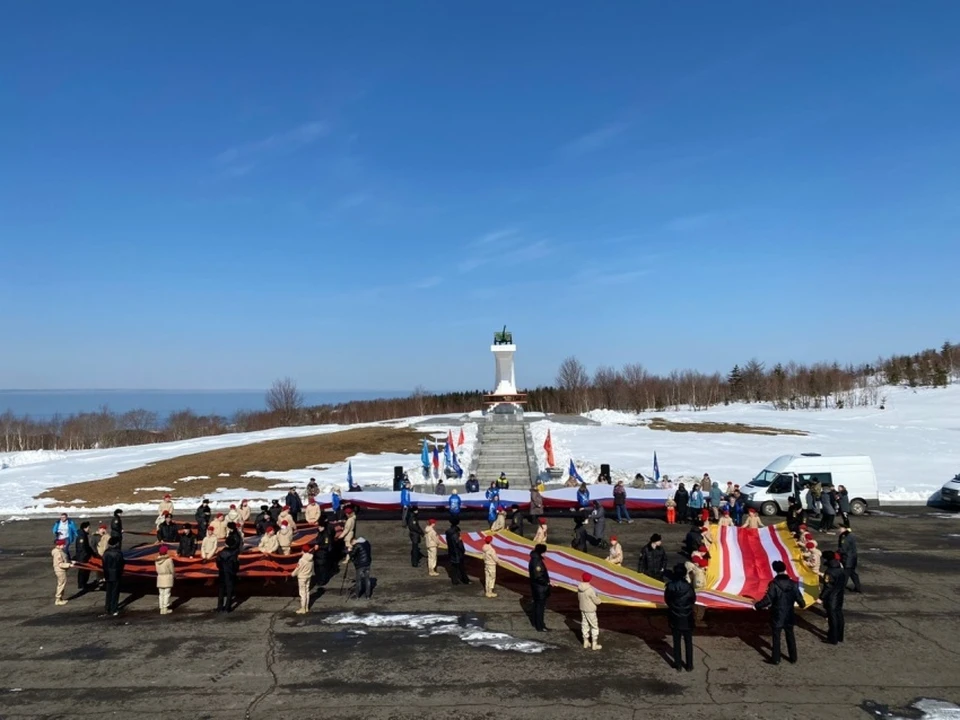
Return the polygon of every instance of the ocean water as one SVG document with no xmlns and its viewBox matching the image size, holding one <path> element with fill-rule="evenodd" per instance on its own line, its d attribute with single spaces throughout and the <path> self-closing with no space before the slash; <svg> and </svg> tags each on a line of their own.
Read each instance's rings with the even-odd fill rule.
<svg viewBox="0 0 960 720">
<path fill-rule="evenodd" d="M 200 415 L 214 414 L 230 418 L 239 411 L 260 411 L 266 409 L 265 397 L 266 391 L 247 390 L 231 391 L 125 390 L 0 390 L 0 414 L 11 410 L 17 417 L 26 415 L 39 420 L 46 420 L 57 414 L 65 416 L 82 412 L 94 412 L 105 406 L 112 412 L 119 413 L 140 409 L 156 412 L 162 421 L 172 412 L 189 409 Z M 406 397 L 410 391 L 357 391 L 302 391 L 306 406 L 341 403 L 355 400 Z"/>
</svg>

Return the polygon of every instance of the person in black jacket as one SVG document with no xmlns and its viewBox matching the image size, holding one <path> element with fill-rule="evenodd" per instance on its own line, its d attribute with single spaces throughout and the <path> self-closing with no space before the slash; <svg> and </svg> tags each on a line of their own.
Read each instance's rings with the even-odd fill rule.
<svg viewBox="0 0 960 720">
<path fill-rule="evenodd" d="M 861 593 L 860 579 L 857 571 L 858 555 L 857 542 L 850 527 L 844 527 L 841 531 L 839 542 L 840 559 L 845 571 L 847 582 L 853 581 L 853 591 L 857 593 Z"/>
<path fill-rule="evenodd" d="M 677 490 L 676 490 L 673 498 L 676 503 L 676 516 L 679 522 L 685 522 L 688 518 L 688 512 L 689 494 L 684 485 L 684 483 L 680 483 Z"/>
<path fill-rule="evenodd" d="M 196 538 L 193 534 L 191 528 L 186 524 L 182 524 L 180 532 L 180 536 L 177 553 L 178 557 L 183 558 L 193 558 L 196 552 Z"/>
<path fill-rule="evenodd" d="M 262 536 L 266 532 L 266 528 L 272 524 L 273 520 L 269 512 L 269 506 L 265 505 L 260 505 L 260 512 L 255 516 L 254 523 L 255 531 L 258 536 Z"/>
<path fill-rule="evenodd" d="M 801 502 L 795 497 L 791 497 L 789 501 L 789 506 L 787 511 L 786 520 L 787 528 L 791 534 L 795 534 L 798 530 L 799 526 L 805 522 L 805 513 Z"/>
<path fill-rule="evenodd" d="M 295 522 L 300 522 L 300 516 L 303 506 L 302 501 L 298 493 L 292 487 L 288 492 L 285 498 L 285 504 L 289 507 L 289 511 Z"/>
<path fill-rule="evenodd" d="M 219 552 L 216 558 L 216 563 L 218 570 L 219 591 L 218 598 L 217 612 L 232 612 L 234 600 L 234 590 L 239 571 L 238 546 L 234 537 L 227 537 L 225 548 Z"/>
<path fill-rule="evenodd" d="M 651 536 L 648 544 L 642 549 L 638 565 L 638 572 L 658 580 L 663 581 L 667 561 L 666 552 L 662 546 L 662 536 L 656 533 Z"/>
<path fill-rule="evenodd" d="M 424 532 L 419 523 L 418 516 L 418 507 L 414 504 L 407 515 L 407 528 L 409 537 L 411 544 L 411 563 L 412 567 L 418 567 L 422 556 L 420 545 Z"/>
<path fill-rule="evenodd" d="M 121 549 L 119 538 L 111 536 L 107 549 L 102 556 L 102 568 L 105 584 L 105 614 L 115 616 L 119 614 L 119 590 L 125 562 Z"/>
<path fill-rule="evenodd" d="M 843 567 L 834 552 L 828 552 L 823 555 L 826 562 L 826 569 L 821 575 L 823 583 L 819 598 L 822 604 L 828 620 L 828 635 L 827 642 L 831 644 L 843 643 L 844 638 L 844 622 L 843 607 L 845 588 L 847 580 Z"/>
<path fill-rule="evenodd" d="M 157 528 L 156 536 L 159 542 L 168 543 L 172 544 L 178 542 L 178 530 L 176 525 L 172 521 L 170 514 L 165 512 L 163 522 Z"/>
<path fill-rule="evenodd" d="M 462 540 L 458 523 L 451 523 L 445 534 L 447 545 L 451 580 L 453 585 L 463 584 L 467 585 L 471 582 L 466 573 L 464 565 L 466 560 L 465 547 Z"/>
<path fill-rule="evenodd" d="M 693 668 L 693 647 L 692 634 L 696 596 L 695 590 L 687 579 L 687 572 L 684 564 L 678 564 L 673 568 L 672 577 L 665 586 L 664 593 L 664 599 L 668 612 L 668 619 L 673 638 L 673 650 L 674 666 L 677 671 L 684 669 L 691 672 Z M 685 657 L 681 652 L 681 638 L 685 647 Z"/>
<path fill-rule="evenodd" d="M 850 527 L 849 515 L 851 510 L 849 494 L 844 485 L 838 485 L 837 490 L 837 506 L 838 514 L 841 520 L 843 527 L 848 528 Z"/>
<path fill-rule="evenodd" d="M 551 591 L 551 585 L 548 571 L 543 558 L 548 548 L 543 544 L 537 544 L 531 553 L 528 568 L 533 604 L 533 622 L 535 629 L 539 632 L 545 632 L 550 631 L 545 625 L 545 612 L 547 600 Z"/>
<path fill-rule="evenodd" d="M 197 527 L 198 536 L 202 538 L 206 536 L 207 527 L 209 524 L 211 516 L 211 512 L 208 499 L 203 499 L 200 505 L 195 512 L 195 519 Z"/>
<path fill-rule="evenodd" d="M 703 537 L 699 526 L 694 526 L 687 534 L 683 542 L 683 549 L 686 554 L 689 555 L 698 550 L 699 547 L 704 544 Z"/>
<path fill-rule="evenodd" d="M 772 664 L 777 665 L 781 662 L 781 631 L 786 637 L 789 663 L 797 663 L 797 652 L 794 631 L 794 604 L 805 607 L 805 602 L 797 583 L 786 574 L 786 565 L 778 560 L 771 563 L 776 576 L 769 584 L 765 597 L 755 604 L 755 608 L 759 610 L 770 608 L 770 618 L 772 633 Z"/>
<path fill-rule="evenodd" d="M 580 516 L 574 518 L 575 525 L 571 542 L 571 546 L 578 551 L 586 553 L 588 550 L 588 533 L 583 520 Z"/>
<path fill-rule="evenodd" d="M 370 569 L 372 562 L 372 552 L 370 542 L 362 537 L 357 537 L 350 548 L 349 557 L 355 568 L 355 591 L 357 599 L 365 598 L 369 600 L 372 596 L 372 585 L 370 579 Z"/>
<path fill-rule="evenodd" d="M 94 551 L 90 544 L 89 533 L 90 522 L 84 520 L 81 524 L 75 542 L 75 561 L 79 563 L 87 563 L 94 555 Z M 86 591 L 89 583 L 90 570 L 79 569 L 77 575 L 78 590 L 82 591 Z"/>
<path fill-rule="evenodd" d="M 325 585 L 330 579 L 332 567 L 331 559 L 333 546 L 333 534 L 326 515 L 322 514 L 318 520 L 318 533 L 315 541 L 314 562 L 314 572 L 317 584 L 321 586 Z"/>
<path fill-rule="evenodd" d="M 117 540 L 118 549 L 121 548 L 123 535 L 122 510 L 118 508 L 114 511 L 110 529 L 110 537 Z"/>
<path fill-rule="evenodd" d="M 279 516 L 283 509 L 278 500 L 272 500 L 268 511 L 271 518 L 274 524 L 277 525 Z"/>
</svg>

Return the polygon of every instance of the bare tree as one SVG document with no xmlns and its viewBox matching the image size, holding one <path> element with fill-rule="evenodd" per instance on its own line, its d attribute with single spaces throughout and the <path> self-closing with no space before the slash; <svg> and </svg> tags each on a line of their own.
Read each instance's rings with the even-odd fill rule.
<svg viewBox="0 0 960 720">
<path fill-rule="evenodd" d="M 410 397 L 415 403 L 417 415 L 422 416 L 427 414 L 427 409 L 428 399 L 431 394 L 423 385 L 417 385 L 414 389 Z"/>
<path fill-rule="evenodd" d="M 304 405 L 304 399 L 295 382 L 288 377 L 275 381 L 266 395 L 266 404 L 269 411 L 278 414 L 286 422 L 292 421 L 296 419 Z"/>
<path fill-rule="evenodd" d="M 139 408 L 128 411 L 121 416 L 120 421 L 121 427 L 126 430 L 141 431 L 152 430 L 156 428 L 158 420 L 158 413 Z"/>
<path fill-rule="evenodd" d="M 586 411 L 586 395 L 590 385 L 590 381 L 584 366 L 574 355 L 564 359 L 559 368 L 556 382 L 564 397 L 570 411 L 577 413 Z"/>
</svg>

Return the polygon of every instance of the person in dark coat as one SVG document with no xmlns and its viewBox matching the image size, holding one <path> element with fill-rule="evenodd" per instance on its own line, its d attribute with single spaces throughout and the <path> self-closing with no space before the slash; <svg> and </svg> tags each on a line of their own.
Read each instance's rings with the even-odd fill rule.
<svg viewBox="0 0 960 720">
<path fill-rule="evenodd" d="M 234 591 L 239 571 L 238 546 L 234 537 L 228 536 L 225 548 L 219 552 L 216 558 L 216 563 L 218 570 L 218 583 L 219 587 L 217 613 L 232 612 L 234 601 Z"/>
<path fill-rule="evenodd" d="M 107 550 L 103 553 L 102 562 L 102 569 L 105 585 L 105 614 L 115 616 L 119 614 L 119 590 L 125 562 L 118 537 L 111 536 Z"/>
<path fill-rule="evenodd" d="M 512 504 L 510 510 L 508 530 L 523 537 L 523 526 L 525 515 L 521 510 L 517 504 Z"/>
<path fill-rule="evenodd" d="M 260 505 L 260 513 L 255 517 L 254 524 L 256 533 L 259 537 L 265 534 L 267 527 L 273 525 L 274 521 L 269 511 L 269 506 L 265 505 Z"/>
<path fill-rule="evenodd" d="M 227 522 L 227 528 L 228 532 L 227 539 L 233 537 L 238 551 L 242 551 L 243 545 L 243 535 L 237 526 L 235 522 Z"/>
<path fill-rule="evenodd" d="M 272 500 L 270 507 L 268 511 L 270 516 L 272 520 L 275 525 L 279 522 L 279 517 L 283 510 L 282 506 L 280 505 L 278 500 Z"/>
<path fill-rule="evenodd" d="M 851 508 L 848 490 L 842 485 L 837 486 L 837 504 L 838 514 L 841 520 L 842 525 L 845 529 L 850 527 L 850 519 L 849 519 Z"/>
<path fill-rule="evenodd" d="M 672 632 L 674 666 L 677 671 L 684 669 L 691 672 L 693 668 L 693 650 L 692 631 L 694 623 L 694 614 L 696 595 L 694 588 L 688 581 L 686 567 L 682 564 L 677 564 L 673 570 L 671 580 L 665 585 L 664 594 L 664 602 L 667 607 L 669 624 Z M 685 655 L 681 653 L 681 638 L 685 647 Z"/>
<path fill-rule="evenodd" d="M 820 499 L 821 507 L 821 515 L 819 531 L 822 533 L 833 534 L 836 513 L 835 498 L 834 490 L 823 489 Z"/>
<path fill-rule="evenodd" d="M 285 505 L 289 507 L 289 511 L 295 522 L 300 522 L 300 514 L 303 508 L 303 504 L 299 494 L 292 487 L 288 492 L 285 498 Z"/>
<path fill-rule="evenodd" d="M 571 547 L 581 552 L 588 553 L 588 546 L 589 536 L 583 519 L 579 517 L 574 517 L 575 525 L 571 542 Z"/>
<path fill-rule="evenodd" d="M 822 604 L 828 620 L 828 635 L 827 642 L 835 645 L 844 641 L 844 621 L 843 608 L 845 588 L 847 580 L 844 570 L 835 553 L 829 552 L 824 554 L 826 569 L 821 575 L 823 583 L 819 598 Z"/>
<path fill-rule="evenodd" d="M 480 491 L 480 487 L 479 482 L 475 475 L 471 474 L 468 479 L 465 485 L 465 493 L 476 493 Z"/>
<path fill-rule="evenodd" d="M 805 523 L 805 513 L 801 502 L 795 497 L 791 497 L 789 501 L 789 505 L 786 516 L 786 522 L 788 530 L 792 534 L 796 534 L 800 525 Z"/>
<path fill-rule="evenodd" d="M 195 519 L 197 527 L 198 536 L 202 538 L 206 536 L 207 528 L 210 522 L 211 512 L 208 499 L 203 499 L 195 512 Z"/>
<path fill-rule="evenodd" d="M 666 552 L 662 546 L 662 539 L 661 535 L 655 533 L 651 537 L 649 542 L 641 551 L 638 567 L 638 572 L 658 580 L 663 581 L 667 560 Z"/>
<path fill-rule="evenodd" d="M 424 531 L 420 525 L 418 518 L 418 507 L 414 504 L 407 515 L 407 528 L 409 537 L 411 544 L 411 563 L 412 567 L 418 567 L 422 556 L 420 545 L 424 535 Z"/>
<path fill-rule="evenodd" d="M 90 543 L 89 534 L 90 523 L 85 521 L 80 524 L 80 528 L 75 541 L 75 561 L 78 563 L 87 563 L 94 557 L 95 553 Z M 89 583 L 90 570 L 79 569 L 77 575 L 78 590 L 86 591 Z"/>
<path fill-rule="evenodd" d="M 528 566 L 528 572 L 530 580 L 533 605 L 533 622 L 535 629 L 539 632 L 546 632 L 550 630 L 545 626 L 545 613 L 547 601 L 551 591 L 551 586 L 549 574 L 542 556 L 548 551 L 546 545 L 538 544 L 530 554 L 530 560 Z"/>
<path fill-rule="evenodd" d="M 858 557 L 857 543 L 851 528 L 846 527 L 841 530 L 839 544 L 840 560 L 845 571 L 847 582 L 853 581 L 853 591 L 857 593 L 862 593 L 861 588 L 860 579 L 857 571 Z"/>
<path fill-rule="evenodd" d="M 181 526 L 179 543 L 177 553 L 178 557 L 183 558 L 193 558 L 196 552 L 196 538 L 191 529 L 187 524 Z"/>
<path fill-rule="evenodd" d="M 464 566 L 466 559 L 465 547 L 461 539 L 459 523 L 452 523 L 445 533 L 448 551 L 448 558 L 450 565 L 450 572 L 451 580 L 453 585 L 465 584 L 471 584 L 466 572 Z"/>
<path fill-rule="evenodd" d="M 332 527 L 325 514 L 321 514 L 318 523 L 318 533 L 315 541 L 314 562 L 314 572 L 317 584 L 321 586 L 326 584 L 330 579 L 334 565 L 331 560 L 333 547 L 335 530 L 331 532 Z"/>
<path fill-rule="evenodd" d="M 110 537 L 117 540 L 118 549 L 122 546 L 123 535 L 122 510 L 118 508 L 114 511 L 110 529 Z"/>
<path fill-rule="evenodd" d="M 372 585 L 370 579 L 370 569 L 372 562 L 372 552 L 370 542 L 362 537 L 357 537 L 350 548 L 349 557 L 355 568 L 355 591 L 357 599 L 365 598 L 369 600 L 372 596 Z"/>
<path fill-rule="evenodd" d="M 172 518 L 169 514 L 165 514 L 163 522 L 157 528 L 156 537 L 159 542 L 171 544 L 178 542 L 178 527 L 172 522 Z"/>
<path fill-rule="evenodd" d="M 704 544 L 703 537 L 700 528 L 695 526 L 687 533 L 683 542 L 683 549 L 686 554 L 690 555 Z"/>
<path fill-rule="evenodd" d="M 680 483 L 674 494 L 674 500 L 676 503 L 676 517 L 681 521 L 685 521 L 688 517 L 689 494 L 684 485 L 684 483 Z"/>
<path fill-rule="evenodd" d="M 797 583 L 786 574 L 786 566 L 781 560 L 772 562 L 772 568 L 777 575 L 769 584 L 765 596 L 754 605 L 759 611 L 770 607 L 770 620 L 772 632 L 772 664 L 777 665 L 781 663 L 781 633 L 785 634 L 789 663 L 797 663 L 797 651 L 794 630 L 794 605 L 805 607 L 805 602 Z"/>
</svg>

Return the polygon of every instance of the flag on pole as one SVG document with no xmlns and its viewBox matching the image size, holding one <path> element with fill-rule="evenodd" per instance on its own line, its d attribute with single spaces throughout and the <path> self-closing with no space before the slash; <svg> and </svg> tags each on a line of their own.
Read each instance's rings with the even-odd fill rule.
<svg viewBox="0 0 960 720">
<path fill-rule="evenodd" d="M 448 432 L 447 443 L 451 451 L 455 448 L 454 443 L 452 432 L 452 430 L 448 430 Z"/>
<path fill-rule="evenodd" d="M 421 455 L 421 462 L 422 466 L 425 470 L 430 468 L 430 459 L 427 441 L 428 440 L 424 439 L 423 444 Z"/>
<path fill-rule="evenodd" d="M 574 478 L 577 482 L 582 483 L 584 482 L 583 478 L 581 477 L 576 468 L 573 460 L 571 457 L 568 473 L 570 477 Z"/>
<path fill-rule="evenodd" d="M 456 473 L 458 478 L 462 478 L 463 472 L 458 460 L 456 453 L 453 453 L 452 458 L 452 468 Z"/>
<path fill-rule="evenodd" d="M 465 442 L 465 437 L 463 429 L 461 428 L 458 439 L 457 444 L 457 448 L 461 447 Z"/>
<path fill-rule="evenodd" d="M 660 472 L 658 464 L 657 455 L 655 450 L 653 461 L 653 473 L 655 482 L 660 482 Z"/>
<path fill-rule="evenodd" d="M 433 465 L 434 473 L 435 477 L 439 478 L 439 451 L 437 445 L 434 445 L 433 450 Z"/>
<path fill-rule="evenodd" d="M 452 467 L 451 455 L 451 451 L 452 443 L 449 439 L 445 444 L 444 449 L 444 467 Z"/>
<path fill-rule="evenodd" d="M 348 461 L 348 465 L 347 478 L 348 489 L 352 491 L 354 486 L 353 482 L 352 465 L 352 461 Z"/>
<path fill-rule="evenodd" d="M 547 467 L 551 468 L 555 466 L 555 461 L 550 430 L 549 429 L 543 446 L 545 450 L 546 454 Z"/>
</svg>

